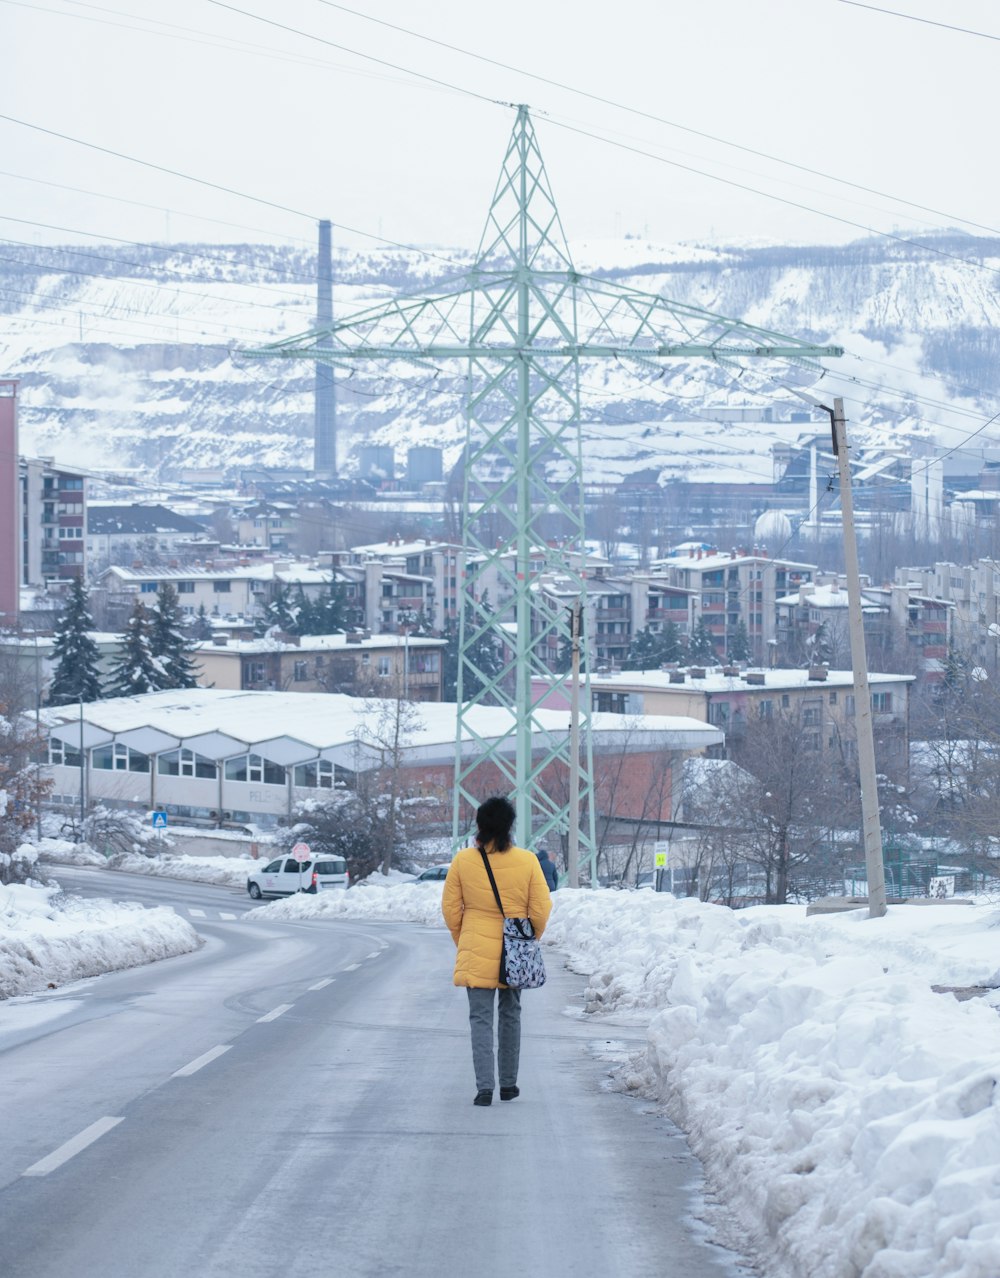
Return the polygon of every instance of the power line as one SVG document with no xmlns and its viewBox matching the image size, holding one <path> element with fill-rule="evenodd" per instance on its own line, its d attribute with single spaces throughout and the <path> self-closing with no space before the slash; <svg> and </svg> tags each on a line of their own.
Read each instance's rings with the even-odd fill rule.
<svg viewBox="0 0 1000 1278">
<path fill-rule="evenodd" d="M 227 194 L 254 202 L 270 208 L 315 222 L 321 220 L 317 215 L 300 210 L 199 177 L 60 132 L 1 112 L 0 119 L 107 155 Z M 464 270 L 462 264 L 432 251 L 384 237 L 340 222 L 338 226 L 341 230 L 441 261 Z M 208 0 L 210 4 L 220 0 Z"/>
<path fill-rule="evenodd" d="M 302 30 L 224 2 L 224 0 L 207 0 L 207 3 L 303 38 L 314 40 L 325 45 L 420 79 L 451 92 L 460 92 L 490 105 L 509 106 L 476 91 L 438 78 L 360 51 L 318 35 Z"/>
<path fill-rule="evenodd" d="M 1000 41 L 1000 36 L 971 29 L 898 11 L 892 10 L 855 0 L 839 0 L 839 2 L 870 11 L 960 33 L 967 34 L 994 41 Z"/>
<path fill-rule="evenodd" d="M 1000 268 L 989 266 L 908 237 L 891 232 L 876 229 L 851 219 L 752 186 L 666 157 L 653 152 L 560 120 L 548 114 L 547 121 L 553 126 L 660 163 L 716 181 L 754 195 L 786 205 L 916 249 L 999 275 Z"/>
<path fill-rule="evenodd" d="M 951 222 L 958 222 L 999 235 L 1000 230 L 835 175 L 785 158 L 678 122 L 601 95 L 571 84 L 527 70 L 357 10 L 331 0 L 317 0 L 321 4 L 445 49 L 627 113 L 775 163 L 928 213 Z"/>
</svg>

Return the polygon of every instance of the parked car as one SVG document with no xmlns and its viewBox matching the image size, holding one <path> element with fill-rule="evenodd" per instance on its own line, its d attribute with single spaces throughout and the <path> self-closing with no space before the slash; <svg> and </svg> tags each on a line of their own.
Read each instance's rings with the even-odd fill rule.
<svg viewBox="0 0 1000 1278">
<path fill-rule="evenodd" d="M 300 891 L 314 893 L 321 889 L 338 888 L 348 888 L 349 878 L 346 861 L 335 857 L 319 857 L 314 860 L 300 863 L 291 857 L 280 857 L 259 870 L 249 873 L 247 881 L 247 891 L 252 899 L 258 900 L 264 897 L 290 895 Z"/>
<path fill-rule="evenodd" d="M 450 866 L 448 863 L 427 868 L 423 871 L 414 877 L 413 882 L 417 883 L 436 882 L 442 882 L 446 877 Z"/>
</svg>

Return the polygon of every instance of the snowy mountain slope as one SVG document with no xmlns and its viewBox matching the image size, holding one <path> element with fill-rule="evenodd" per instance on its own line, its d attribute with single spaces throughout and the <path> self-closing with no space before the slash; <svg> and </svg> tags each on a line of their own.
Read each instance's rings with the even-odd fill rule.
<svg viewBox="0 0 1000 1278">
<path fill-rule="evenodd" d="M 90 466 L 144 466 L 169 472 L 181 466 L 308 465 L 311 459 L 313 364 L 306 362 L 265 363 L 240 359 L 238 350 L 309 330 L 315 313 L 314 258 L 302 250 L 263 245 L 181 245 L 141 248 L 97 245 L 79 249 L 14 248 L 0 259 L 0 373 L 20 378 L 23 448 Z M 995 333 L 1000 326 L 1000 242 L 950 234 L 929 240 L 933 253 L 899 243 L 867 241 L 841 247 L 752 247 L 658 246 L 635 240 L 574 244 L 577 268 L 609 280 L 818 343 L 839 342 L 849 351 L 822 380 L 825 395 L 845 394 L 859 442 L 896 440 L 913 447 L 928 439 L 954 447 L 992 414 L 1000 388 Z M 714 364 L 678 359 L 665 361 L 662 377 L 648 364 L 588 360 L 580 369 L 586 477 L 610 482 L 629 473 L 766 482 L 772 442 L 795 438 L 803 428 L 787 421 L 789 410 L 802 408 L 783 387 L 791 379 L 808 386 L 815 375 L 780 364 Z M 403 362 L 390 368 L 367 366 L 337 374 L 340 451 L 347 470 L 360 443 L 394 444 L 399 462 L 411 443 L 441 445 L 448 465 L 456 460 L 462 437 L 463 369 L 430 370 Z M 468 260 L 447 248 L 436 256 L 391 248 L 336 256 L 335 314 L 340 318 L 401 292 L 429 291 Z M 770 407 L 783 422 L 738 427 L 712 420 L 718 409 L 736 406 Z M 1000 439 L 1000 430 L 979 437 L 979 445 Z"/>
</svg>

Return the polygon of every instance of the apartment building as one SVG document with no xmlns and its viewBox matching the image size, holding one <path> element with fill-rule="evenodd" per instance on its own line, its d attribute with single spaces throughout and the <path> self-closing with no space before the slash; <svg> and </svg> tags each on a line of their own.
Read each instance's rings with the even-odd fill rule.
<svg viewBox="0 0 1000 1278">
<path fill-rule="evenodd" d="M 367 623 L 371 628 L 394 629 L 399 623 L 399 614 L 423 610 L 435 629 L 441 630 L 459 616 L 461 558 L 463 549 L 458 544 L 425 540 L 407 542 L 398 540 L 356 546 L 350 551 L 347 562 L 350 566 L 364 571 L 367 595 L 372 603 L 367 616 Z M 383 589 L 382 573 L 387 587 Z"/>
<path fill-rule="evenodd" d="M 195 654 L 200 669 L 199 685 L 218 689 L 310 693 L 326 692 L 365 696 L 398 696 L 415 701 L 442 701 L 443 689 L 443 656 L 445 640 L 420 636 L 358 632 L 347 634 L 304 636 L 275 635 L 265 639 L 237 640 L 218 635 L 196 647 Z"/>
<path fill-rule="evenodd" d="M 778 713 L 798 714 L 809 731 L 804 738 L 805 748 L 853 755 L 855 750 L 853 720 L 855 709 L 853 673 L 849 670 L 803 669 L 735 670 L 729 667 L 714 669 L 693 667 L 656 671 L 591 674 L 590 682 L 593 710 L 630 715 L 672 715 L 696 719 L 721 729 L 729 739 L 741 736 L 754 716 L 768 718 Z M 870 673 L 869 678 L 875 732 L 885 758 L 894 771 L 903 774 L 908 766 L 910 697 L 914 676 Z"/>
<path fill-rule="evenodd" d="M 957 650 L 995 674 L 1000 666 L 1000 565 L 996 560 L 981 558 L 971 564 L 963 566 L 947 562 L 940 562 L 928 567 L 899 567 L 894 574 L 894 585 L 904 586 L 910 591 L 938 604 L 950 604 L 949 615 L 950 626 L 947 639 Z"/>
<path fill-rule="evenodd" d="M 725 659 L 740 622 L 746 627 L 753 662 L 767 663 L 769 646 L 776 642 L 776 601 L 814 578 L 816 566 L 771 557 L 755 548 L 751 553 L 734 551 L 724 554 L 712 549 L 694 551 L 656 561 L 652 566 L 652 575 L 661 577 L 670 585 L 692 593 L 691 624 L 704 620 L 720 659 Z"/>
<path fill-rule="evenodd" d="M 195 539 L 205 537 L 205 528 L 200 522 L 157 503 L 103 503 L 88 503 L 85 545 L 88 561 L 91 565 L 110 564 L 113 560 L 126 558 L 130 554 L 135 558 L 142 558 L 147 547 L 158 555 L 171 555 L 184 553 Z M 219 544 L 205 541 L 201 552 L 204 556 L 210 546 Z"/>
<path fill-rule="evenodd" d="M 20 575 L 22 585 L 39 586 L 86 576 L 86 472 L 46 457 L 36 458 L 20 457 L 19 462 L 20 497 Z"/>
</svg>

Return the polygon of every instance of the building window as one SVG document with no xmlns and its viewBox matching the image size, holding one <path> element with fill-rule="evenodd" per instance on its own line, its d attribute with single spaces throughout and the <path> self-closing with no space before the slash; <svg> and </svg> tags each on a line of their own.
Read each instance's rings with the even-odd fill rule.
<svg viewBox="0 0 1000 1278">
<path fill-rule="evenodd" d="M 327 760 L 317 760 L 305 764 L 297 765 L 294 770 L 294 785 L 298 787 L 332 789 L 335 781 L 335 771 L 334 764 Z"/>
<path fill-rule="evenodd" d="M 872 711 L 878 713 L 890 713 L 892 710 L 892 696 L 891 692 L 877 692 L 871 694 Z"/>
<path fill-rule="evenodd" d="M 231 581 L 213 581 L 213 591 L 216 593 L 230 593 L 231 589 Z"/>
<path fill-rule="evenodd" d="M 203 779 L 215 779 L 219 773 L 215 762 L 189 749 L 181 749 L 163 753 L 158 756 L 158 770 L 159 775 L 172 776 L 196 777 Z"/>
<path fill-rule="evenodd" d="M 848 716 L 853 716 L 855 712 L 855 697 L 853 693 L 850 693 L 845 695 L 845 714 Z"/>
<path fill-rule="evenodd" d="M 158 584 L 155 582 L 142 582 L 140 586 L 140 593 L 156 593 L 158 589 Z"/>
<path fill-rule="evenodd" d="M 56 738 L 52 738 L 49 742 L 48 749 L 48 760 L 49 764 L 80 768 L 81 764 L 81 755 L 78 749 Z"/>
<path fill-rule="evenodd" d="M 829 693 L 829 704 L 837 704 L 838 699 L 838 695 L 836 690 L 831 690 Z"/>
<path fill-rule="evenodd" d="M 139 772 L 148 773 L 150 769 L 149 757 L 120 743 L 96 747 L 91 753 L 91 763 L 93 768 L 103 770 Z"/>
<path fill-rule="evenodd" d="M 225 764 L 225 780 L 262 784 L 285 785 L 286 777 L 285 768 L 256 754 L 249 754 L 227 760 Z"/>
<path fill-rule="evenodd" d="M 788 694 L 782 694 L 781 702 L 782 704 L 782 708 L 789 709 L 790 702 L 790 698 Z"/>
<path fill-rule="evenodd" d="M 708 715 L 709 723 L 717 726 L 724 727 L 728 727 L 730 716 L 730 703 L 727 701 L 710 701 L 708 709 Z"/>
<path fill-rule="evenodd" d="M 390 658 L 387 656 L 379 656 L 377 663 L 377 670 L 379 677 L 385 677 L 389 676 L 391 668 Z"/>
<path fill-rule="evenodd" d="M 802 721 L 805 726 L 817 726 L 821 724 L 822 718 L 822 702 L 818 699 L 803 701 L 802 710 Z"/>
<path fill-rule="evenodd" d="M 294 672 L 293 677 L 296 682 L 306 681 L 308 678 L 308 665 L 306 660 L 296 660 L 294 663 Z"/>
<path fill-rule="evenodd" d="M 758 704 L 757 711 L 759 719 L 769 720 L 773 718 L 773 712 L 774 704 L 772 699 L 762 699 Z"/>
<path fill-rule="evenodd" d="M 182 581 L 177 583 L 177 588 L 178 594 L 185 593 L 194 593 L 195 589 L 195 583 L 192 581 Z"/>
<path fill-rule="evenodd" d="M 245 661 L 243 664 L 243 678 L 245 686 L 262 683 L 265 681 L 265 666 L 263 661 Z"/>
</svg>

